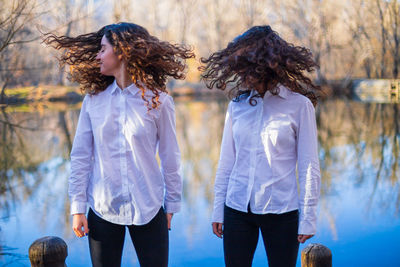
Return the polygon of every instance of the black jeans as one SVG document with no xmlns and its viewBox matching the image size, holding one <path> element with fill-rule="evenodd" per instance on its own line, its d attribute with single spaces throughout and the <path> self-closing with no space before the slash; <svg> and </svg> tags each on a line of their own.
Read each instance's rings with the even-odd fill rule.
<svg viewBox="0 0 400 267">
<path fill-rule="evenodd" d="M 155 217 L 147 224 L 138 226 L 134 225 L 127 226 L 139 260 L 140 266 L 145 267 L 161 267 L 168 266 L 168 243 L 169 241 L 166 216 L 162 207 Z M 95 267 L 117 267 L 121 266 L 121 262 L 125 233 L 125 226 L 111 223 L 100 218 L 90 209 L 88 214 L 89 240 L 89 245 L 92 264 Z"/>
<path fill-rule="evenodd" d="M 226 266 L 231 267 L 242 267 L 251 266 L 258 241 L 259 235 L 259 231 L 261 230 L 263 240 L 268 260 L 269 267 L 295 267 L 296 263 L 299 246 L 297 239 L 298 233 L 299 214 L 297 210 L 281 214 L 267 214 L 263 215 L 253 214 L 250 210 L 246 213 L 225 206 L 224 211 L 224 233 L 223 238 L 225 261 Z"/>
</svg>

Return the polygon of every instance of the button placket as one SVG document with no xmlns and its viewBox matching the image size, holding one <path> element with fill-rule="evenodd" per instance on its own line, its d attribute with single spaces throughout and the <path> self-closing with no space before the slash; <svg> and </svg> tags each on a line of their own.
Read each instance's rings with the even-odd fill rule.
<svg viewBox="0 0 400 267">
<path fill-rule="evenodd" d="M 257 161 L 256 157 L 257 153 L 257 149 L 260 144 L 259 143 L 259 139 L 260 129 L 262 124 L 263 106 L 263 100 L 261 99 L 257 101 L 256 110 L 256 116 L 253 118 L 255 119 L 254 124 L 254 128 L 253 135 L 251 139 L 251 145 L 250 160 L 249 177 L 249 181 L 247 189 L 247 205 L 249 204 L 251 197 L 252 191 L 254 184 L 255 173 Z"/>
<path fill-rule="evenodd" d="M 126 105 L 125 96 L 122 90 L 120 90 L 119 99 L 119 103 L 120 111 L 118 120 L 119 126 L 120 151 L 120 168 L 121 178 L 122 194 L 124 198 L 125 198 L 127 202 L 129 198 L 129 194 L 127 186 L 128 186 L 127 168 L 126 147 L 125 129 L 126 109 Z"/>
</svg>

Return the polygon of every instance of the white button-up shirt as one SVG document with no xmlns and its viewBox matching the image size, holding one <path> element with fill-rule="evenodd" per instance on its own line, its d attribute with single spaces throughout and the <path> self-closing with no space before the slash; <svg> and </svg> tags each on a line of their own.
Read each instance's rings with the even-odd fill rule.
<svg viewBox="0 0 400 267">
<path fill-rule="evenodd" d="M 141 96 L 141 91 L 133 84 L 123 90 L 119 89 L 115 81 L 104 91 L 92 96 L 88 95 L 84 98 L 71 154 L 71 175 L 69 179 L 69 194 L 71 202 L 71 214 L 86 213 L 87 202 L 94 212 L 102 218 L 113 223 L 125 225 L 142 225 L 148 223 L 157 213 L 163 204 L 167 213 L 177 213 L 180 209 L 182 182 L 179 172 L 180 166 L 180 153 L 176 137 L 175 124 L 175 113 L 173 99 L 168 95 L 162 92 L 159 99 L 162 104 L 157 108 L 149 111 Z M 161 170 L 156 158 L 157 150 L 161 164 Z M 151 97 L 150 91 L 147 97 Z"/>
<path fill-rule="evenodd" d="M 251 96 L 255 94 L 254 90 L 248 95 L 242 95 L 237 102 L 230 101 L 227 112 L 221 147 L 221 152 L 215 182 L 215 193 L 214 206 L 212 218 L 213 222 L 223 222 L 223 216 L 224 204 L 231 208 L 244 212 L 248 212 L 248 204 L 252 213 L 259 214 L 273 213 L 278 214 L 298 209 L 300 211 L 299 234 L 316 234 L 317 205 L 320 189 L 320 173 L 318 155 L 317 132 L 314 106 L 309 99 L 302 95 L 291 91 L 279 84 L 279 95 L 273 95 L 268 91 L 263 98 L 258 97 L 254 98 L 257 102 L 256 106 L 250 106 L 249 101 Z M 297 186 L 296 165 L 298 174 L 298 184 Z"/>
</svg>

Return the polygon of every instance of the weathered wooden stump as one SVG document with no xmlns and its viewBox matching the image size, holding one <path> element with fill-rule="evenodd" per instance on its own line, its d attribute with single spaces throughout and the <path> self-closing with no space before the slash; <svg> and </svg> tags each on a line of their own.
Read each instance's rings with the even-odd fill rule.
<svg viewBox="0 0 400 267">
<path fill-rule="evenodd" d="M 33 242 L 29 248 L 29 257 L 32 267 L 66 267 L 65 260 L 68 254 L 67 244 L 61 238 L 53 236 L 47 236 L 36 240 Z"/>
<path fill-rule="evenodd" d="M 330 249 L 320 244 L 310 244 L 302 250 L 301 255 L 301 266 L 304 267 L 332 267 L 332 254 Z"/>
</svg>

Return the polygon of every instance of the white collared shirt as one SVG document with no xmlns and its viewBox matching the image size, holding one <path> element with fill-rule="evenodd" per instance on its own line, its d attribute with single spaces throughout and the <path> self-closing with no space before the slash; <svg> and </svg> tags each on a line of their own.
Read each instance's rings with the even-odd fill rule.
<svg viewBox="0 0 400 267">
<path fill-rule="evenodd" d="M 85 213 L 88 204 L 97 215 L 110 222 L 125 225 L 142 225 L 148 223 L 157 213 L 163 204 L 167 213 L 177 213 L 180 209 L 182 182 L 179 172 L 180 166 L 180 153 L 176 137 L 175 122 L 175 112 L 173 100 L 169 95 L 162 92 L 159 99 L 162 104 L 157 108 L 149 111 L 141 96 L 141 91 L 133 84 L 123 90 L 119 89 L 115 81 L 104 91 L 92 96 L 88 95 L 84 98 L 71 154 L 71 175 L 69 179 L 69 194 L 71 201 L 71 214 Z M 161 161 L 161 170 L 156 158 L 157 150 Z"/>
<path fill-rule="evenodd" d="M 224 203 L 229 207 L 246 213 L 250 204 L 251 213 L 260 214 L 274 213 L 278 214 L 298 209 L 300 213 L 299 234 L 316 234 L 317 205 L 320 189 L 320 177 L 315 110 L 310 100 L 301 94 L 295 93 L 279 84 L 279 95 L 273 95 L 268 91 L 263 98 L 258 97 L 254 98 L 257 102 L 256 106 L 250 106 L 249 101 L 254 94 L 253 90 L 250 95 L 240 97 L 237 102 L 231 101 L 228 107 L 222 141 L 220 157 L 215 182 L 215 195 L 212 222 L 223 222 Z M 299 189 L 297 185 L 296 166 L 297 166 Z"/>
</svg>

